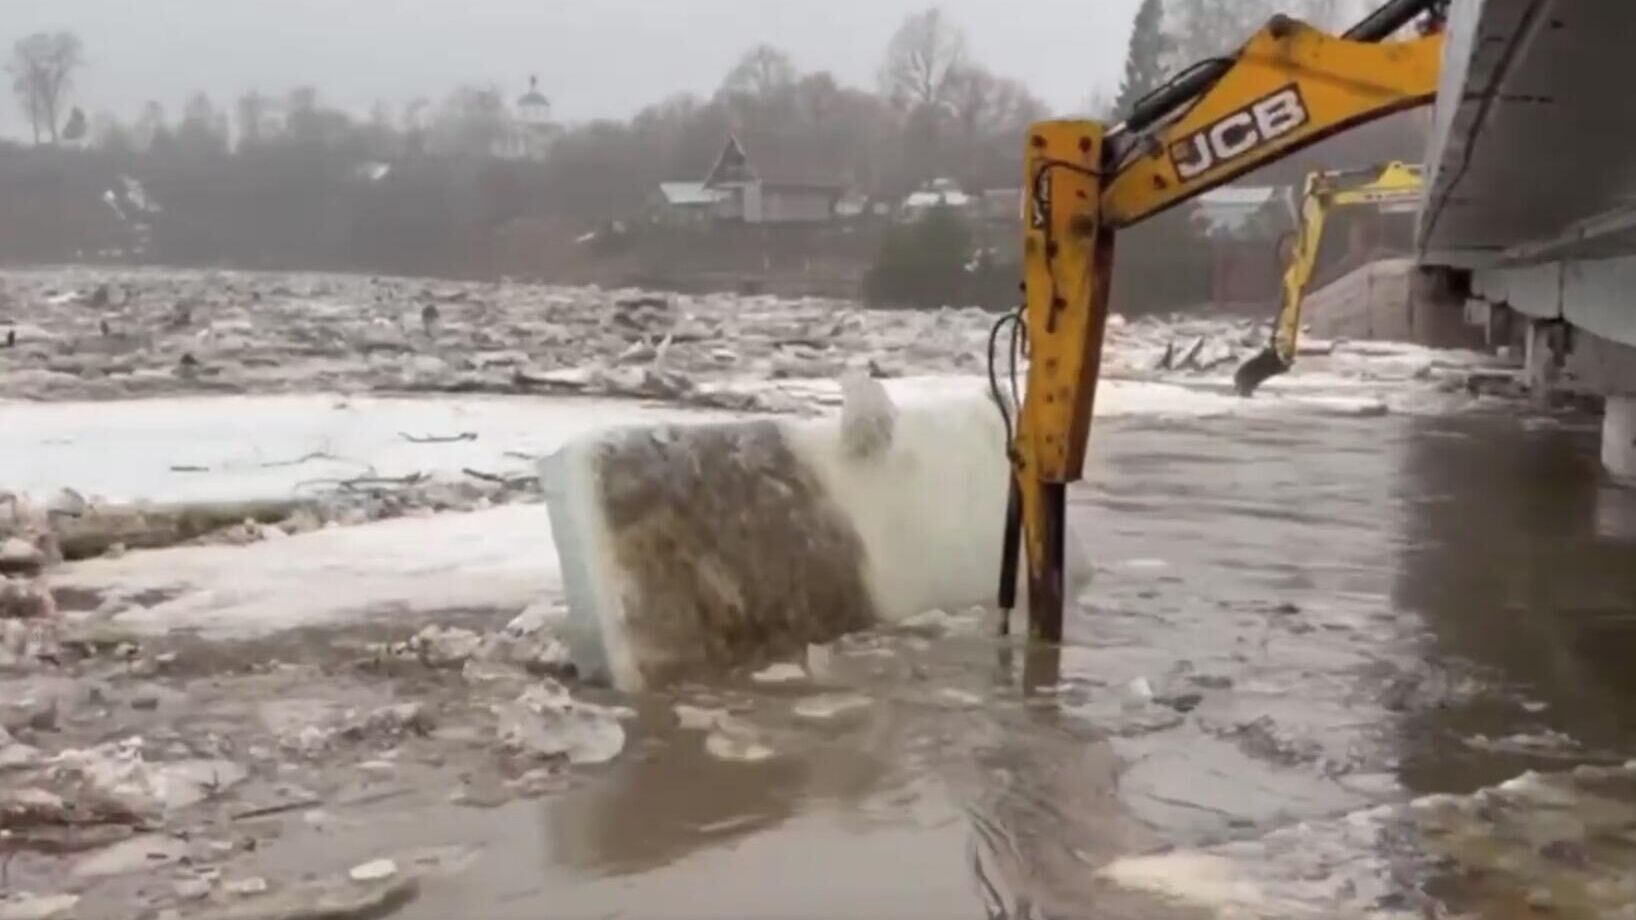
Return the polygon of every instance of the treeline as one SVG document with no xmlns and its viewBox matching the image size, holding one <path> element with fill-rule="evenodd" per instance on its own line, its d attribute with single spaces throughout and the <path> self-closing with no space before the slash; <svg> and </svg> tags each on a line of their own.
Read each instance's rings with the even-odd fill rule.
<svg viewBox="0 0 1636 920">
<path fill-rule="evenodd" d="M 761 45 L 746 52 L 710 96 L 680 95 L 655 103 L 630 118 L 564 126 L 551 123 L 545 98 L 495 86 L 460 86 L 442 99 L 376 106 L 363 117 L 330 104 L 311 86 L 272 96 L 251 92 L 228 102 L 201 91 L 174 110 L 155 100 L 130 119 L 99 111 L 88 119 L 70 104 L 74 78 L 87 59 L 78 40 L 67 34 L 32 36 L 15 46 L 9 70 L 40 77 L 15 80 L 19 101 L 35 128 L 35 147 L 0 149 L 0 202 L 21 219 L 0 232 L 0 258 L 66 258 L 120 247 L 117 226 L 87 235 L 87 227 L 114 221 L 101 199 L 123 174 L 137 179 L 162 209 L 146 216 L 142 258 L 171 262 L 483 273 L 494 232 L 520 219 L 534 222 L 533 233 L 571 239 L 597 228 L 642 217 L 663 181 L 702 180 L 730 133 L 737 133 L 761 168 L 793 169 L 871 196 L 902 196 L 933 177 L 952 177 L 969 188 L 1018 185 L 1018 139 L 1027 123 L 1046 114 L 1046 107 L 1017 81 L 994 74 L 971 56 L 960 28 L 935 7 L 907 18 L 888 42 L 873 89 L 844 86 L 827 71 L 803 72 L 779 49 Z M 71 117 L 74 131 L 58 130 Z"/>
<path fill-rule="evenodd" d="M 1230 53 L 1275 15 L 1281 14 L 1298 18 L 1330 32 L 1338 32 L 1364 14 L 1368 6 L 1380 0 L 1141 0 L 1133 25 L 1122 79 L 1116 97 L 1110 100 L 1101 114 L 1125 115 L 1137 101 L 1163 84 L 1170 76 L 1198 62 Z"/>
<path fill-rule="evenodd" d="M 652 210 L 659 182 L 702 179 L 730 133 L 740 136 L 756 166 L 821 178 L 878 200 L 895 201 L 933 178 L 952 178 L 967 190 L 1018 187 L 1025 125 L 1050 113 L 1021 83 L 993 72 L 974 58 L 958 25 L 935 7 L 908 17 L 886 43 L 873 87 L 846 86 L 826 71 L 803 71 L 777 47 L 749 49 L 709 95 L 680 94 L 651 105 L 630 119 L 556 125 L 544 98 L 517 87 L 461 86 L 444 96 L 352 113 L 330 103 L 316 87 L 227 99 L 202 92 L 172 108 L 155 100 L 133 117 L 84 113 L 74 103 L 74 77 L 89 64 L 79 40 L 66 33 L 31 36 L 17 43 L 7 65 L 22 109 L 33 127 L 34 146 L 0 146 L 0 259 L 70 259 L 112 254 L 168 263 L 478 275 L 513 272 L 532 259 L 545 278 L 557 267 L 599 258 L 598 247 L 575 245 L 589 233 L 640 221 Z M 1080 108 L 1092 116 L 1111 117 L 1187 60 L 1229 50 L 1284 4 L 1269 0 L 1144 0 L 1132 36 L 1120 95 L 1090 93 Z M 1166 265 L 1199 262 L 1185 211 L 1166 216 L 1162 252 L 1123 250 L 1122 264 L 1153 264 L 1152 289 L 1176 289 L 1173 301 L 1191 296 Z M 936 225 L 927 232 L 888 234 L 882 249 L 936 269 L 984 254 L 956 252 L 972 234 Z M 1299 0 L 1293 12 L 1336 26 L 1355 13 L 1346 0 Z M 1359 148 L 1368 157 L 1419 155 L 1414 133 L 1399 130 Z M 854 271 L 861 285 L 868 264 L 818 258 L 830 271 Z M 121 199 L 126 177 L 138 182 L 151 210 Z M 899 290 L 908 274 L 877 271 L 873 288 Z M 1283 163 L 1281 176 L 1293 179 L 1310 161 Z M 941 249 L 934 258 L 912 253 L 916 240 Z"/>
<path fill-rule="evenodd" d="M 522 87 L 462 86 L 440 100 L 419 99 L 397 108 L 379 104 L 363 117 L 327 104 L 318 88 L 304 87 L 274 97 L 255 92 L 224 101 L 201 91 L 174 111 L 156 100 L 129 120 L 104 112 L 93 115 L 74 147 L 149 163 L 178 162 L 198 166 L 218 157 L 253 157 L 264 167 L 279 158 L 396 163 L 419 158 L 484 160 L 521 158 L 547 134 L 551 150 L 540 161 L 527 206 L 554 215 L 598 220 L 631 216 L 660 181 L 701 179 L 730 131 L 754 138 L 777 144 L 768 160 L 796 150 L 832 178 L 866 194 L 904 194 L 932 177 L 953 177 L 970 187 L 1017 184 L 1017 138 L 1027 123 L 1046 114 L 1046 107 L 1018 82 L 995 74 L 972 58 L 961 29 L 935 7 L 907 18 L 888 43 L 873 90 L 844 86 L 828 71 L 802 72 L 782 50 L 764 45 L 748 50 L 709 97 L 682 94 L 654 103 L 628 120 L 599 120 L 566 128 L 543 123 L 517 103 Z M 38 143 L 51 144 L 67 87 L 19 85 L 19 101 L 36 124 Z M 83 60 L 76 40 L 67 85 Z M 28 56 L 21 42 L 13 58 Z"/>
</svg>

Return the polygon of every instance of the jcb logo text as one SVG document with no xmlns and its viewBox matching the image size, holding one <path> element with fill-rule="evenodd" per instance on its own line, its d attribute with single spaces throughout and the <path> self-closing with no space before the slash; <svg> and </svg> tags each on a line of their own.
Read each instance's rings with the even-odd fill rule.
<svg viewBox="0 0 1636 920">
<path fill-rule="evenodd" d="M 1285 136 L 1307 124 L 1309 116 L 1297 87 L 1290 85 L 1225 116 L 1170 147 L 1170 156 L 1181 181 L 1189 181 L 1216 167 L 1239 159 L 1258 147 Z"/>
</svg>

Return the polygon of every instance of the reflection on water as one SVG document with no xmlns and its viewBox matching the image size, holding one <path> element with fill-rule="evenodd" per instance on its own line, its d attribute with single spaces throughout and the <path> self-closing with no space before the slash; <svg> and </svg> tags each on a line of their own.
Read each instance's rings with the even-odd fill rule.
<svg viewBox="0 0 1636 920">
<path fill-rule="evenodd" d="M 1428 659 L 1470 665 L 1484 689 L 1454 687 L 1408 720 L 1405 785 L 1418 792 L 1466 791 L 1508 779 L 1524 768 L 1550 766 L 1536 757 L 1502 756 L 1464 744 L 1476 734 L 1490 739 L 1558 732 L 1576 739 L 1589 755 L 1628 756 L 1636 745 L 1636 542 L 1612 522 L 1636 520 L 1636 492 L 1604 484 L 1598 466 L 1595 424 L 1528 432 L 1509 419 L 1415 420 L 1416 433 L 1403 452 L 1401 495 L 1410 508 L 1393 596 L 1395 604 L 1420 616 L 1429 634 Z"/>
<path fill-rule="evenodd" d="M 539 917 L 1193 918 L 1233 904 L 1254 916 L 1354 916 L 1422 908 L 1428 853 L 1488 879 L 1479 887 L 1440 877 L 1435 894 L 1466 905 L 1526 904 L 1529 889 L 1550 888 L 1565 903 L 1617 903 L 1618 890 L 1554 877 L 1565 864 L 1613 865 L 1610 846 L 1636 846 L 1624 825 L 1593 828 L 1575 839 L 1532 805 L 1578 793 L 1463 795 L 1531 768 L 1558 770 L 1630 749 L 1636 737 L 1636 546 L 1615 522 L 1636 519 L 1636 495 L 1599 484 L 1594 426 L 1528 431 L 1513 419 L 1261 419 L 1103 425 L 1091 481 L 1074 492 L 1071 512 L 1098 569 L 1061 653 L 1023 654 L 966 617 L 947 633 L 882 632 L 837 643 L 829 689 L 868 696 L 872 704 L 822 723 L 800 717 L 796 704 L 816 686 L 760 687 L 734 679 L 642 700 L 626 757 L 527 811 L 496 814 L 494 838 L 516 841 L 516 814 L 527 814 L 532 845 L 490 853 L 475 872 L 499 888 L 525 876 L 538 890 L 491 910 L 494 916 Z M 675 703 L 727 707 L 779 756 L 754 764 L 724 762 L 705 752 L 702 733 L 677 728 Z M 1115 886 L 1103 869 L 1134 854 L 1149 884 Z M 1447 807 L 1404 809 L 1412 792 L 1461 792 Z M 1570 735 L 1585 747 L 1515 752 L 1519 737 L 1556 741 Z M 429 894 L 405 916 L 429 918 L 457 903 Z M 1618 802 L 1630 783 L 1585 776 L 1597 794 Z"/>
<path fill-rule="evenodd" d="M 701 746 L 677 737 L 660 752 L 655 744 L 615 765 L 608 775 L 573 792 L 546 810 L 551 857 L 565 866 L 594 875 L 628 875 L 666 866 L 702 846 L 727 844 L 779 824 L 797 810 L 816 766 L 799 759 L 783 758 L 756 764 L 725 764 L 708 755 Z M 645 738 L 672 734 L 654 724 L 669 714 L 667 709 L 661 716 L 649 718 Z"/>
</svg>

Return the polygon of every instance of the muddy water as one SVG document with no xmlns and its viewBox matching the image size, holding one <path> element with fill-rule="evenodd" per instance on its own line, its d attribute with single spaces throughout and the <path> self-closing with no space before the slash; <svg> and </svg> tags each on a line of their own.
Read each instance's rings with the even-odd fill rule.
<svg viewBox="0 0 1636 920">
<path fill-rule="evenodd" d="M 1097 565 L 1060 653 L 1030 653 L 999 639 L 978 612 L 836 642 L 811 679 L 770 686 L 741 675 L 622 702 L 636 709 L 624 754 L 607 766 L 575 770 L 542 799 L 449 802 L 455 785 L 482 785 L 493 745 L 481 731 L 450 724 L 434 754 L 405 756 L 398 794 L 370 806 L 331 806 L 323 822 L 293 817 L 261 839 L 253 869 L 277 882 L 427 847 L 457 847 L 473 856 L 464 872 L 427 879 L 402 918 L 992 917 L 1421 916 L 1433 897 L 1479 916 L 1524 916 L 1553 896 L 1560 916 L 1606 916 L 1624 900 L 1619 859 L 1636 866 L 1636 784 L 1585 773 L 1573 782 L 1594 792 L 1470 799 L 1469 794 L 1532 769 L 1563 775 L 1579 764 L 1623 764 L 1636 745 L 1636 494 L 1600 484 L 1594 420 L 1508 417 L 1115 421 L 1098 425 L 1091 479 L 1073 492 L 1073 520 Z M 1105 870 L 1145 854 L 1209 854 L 1161 865 L 1159 882 L 1139 890 L 1110 881 Z M 730 712 L 733 745 L 677 723 L 677 704 Z M 1415 811 L 1401 804 L 1428 793 L 1458 794 Z"/>
<path fill-rule="evenodd" d="M 1401 455 L 1402 488 L 1416 510 L 1406 522 L 1392 585 L 1393 604 L 1420 617 L 1427 631 L 1426 654 L 1454 658 L 1515 693 L 1507 699 L 1481 694 L 1415 713 L 1402 726 L 1404 784 L 1419 792 L 1447 792 L 1502 781 L 1524 769 L 1549 767 L 1551 750 L 1508 756 L 1451 745 L 1449 739 L 1558 732 L 1578 743 L 1565 754 L 1569 761 L 1624 761 L 1636 756 L 1636 491 L 1603 482 L 1596 460 L 1597 430 L 1594 421 L 1517 434 L 1501 423 L 1446 424 L 1428 420 L 1417 424 Z"/>
<path fill-rule="evenodd" d="M 645 701 L 631 756 L 556 797 L 488 812 L 452 811 L 415 823 L 426 838 L 479 845 L 485 855 L 459 880 L 429 887 L 405 917 L 436 917 L 465 909 L 496 917 L 779 917 L 1188 916 L 1212 913 L 1101 881 L 1096 870 L 1120 856 L 1259 839 L 1302 821 L 1319 821 L 1428 792 L 1467 793 L 1526 771 L 1626 759 L 1636 746 L 1636 495 L 1601 486 L 1595 465 L 1595 423 L 1579 419 L 1523 427 L 1515 418 L 1280 420 L 1105 424 L 1098 433 L 1095 476 L 1074 494 L 1074 518 L 1098 565 L 1061 656 L 1024 655 L 990 638 L 980 619 L 957 620 L 924 634 L 886 633 L 840 645 L 829 683 L 872 704 L 815 726 L 791 714 L 809 687 L 704 686 Z M 759 763 L 728 763 L 705 753 L 701 733 L 677 730 L 669 707 L 678 700 L 731 707 L 778 756 Z M 1382 879 L 1376 906 L 1399 904 L 1420 879 Z M 1323 913 L 1322 894 L 1303 906 Z M 1287 915 L 1270 900 L 1263 915 Z"/>
</svg>

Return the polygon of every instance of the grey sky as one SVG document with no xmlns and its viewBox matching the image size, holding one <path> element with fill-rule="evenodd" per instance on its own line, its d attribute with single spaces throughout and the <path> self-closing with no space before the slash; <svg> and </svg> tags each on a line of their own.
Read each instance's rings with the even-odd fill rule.
<svg viewBox="0 0 1636 920">
<path fill-rule="evenodd" d="M 522 91 L 528 74 L 537 72 L 561 119 L 576 121 L 602 116 L 628 116 L 643 105 L 682 90 L 708 94 L 744 49 L 763 40 L 787 49 L 803 69 L 830 69 L 847 84 L 872 85 L 876 67 L 895 24 L 929 0 L 0 0 L 0 40 L 7 49 L 22 34 L 42 29 L 72 28 L 85 40 L 89 63 L 79 81 L 75 101 L 91 113 L 104 110 L 131 117 L 147 99 L 158 99 L 174 117 L 189 94 L 202 89 L 220 104 L 252 88 L 277 95 L 298 84 L 312 84 L 332 103 L 363 113 L 377 98 L 397 106 L 419 95 L 437 98 L 459 82 L 493 82 Z M 942 0 L 941 7 L 967 31 L 974 56 L 997 72 L 1023 80 L 1057 110 L 1072 109 L 1098 87 L 1111 91 L 1117 82 L 1137 0 Z M 20 137 L 25 122 L 9 93 L 0 106 L 0 132 Z"/>
</svg>

